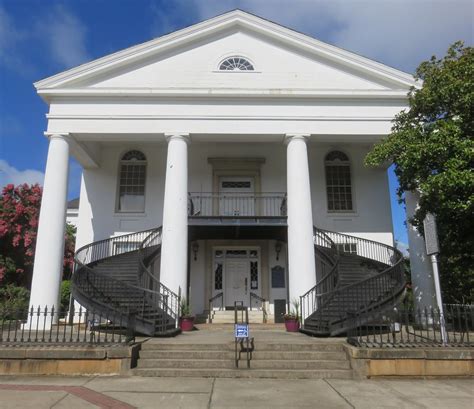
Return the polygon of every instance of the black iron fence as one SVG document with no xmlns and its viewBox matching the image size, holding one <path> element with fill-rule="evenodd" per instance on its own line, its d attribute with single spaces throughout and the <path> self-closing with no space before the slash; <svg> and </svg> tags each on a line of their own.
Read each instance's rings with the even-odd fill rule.
<svg viewBox="0 0 474 409">
<path fill-rule="evenodd" d="M 190 192 L 188 198 L 188 214 L 192 217 L 208 217 L 212 216 L 235 217 L 247 217 L 251 216 L 266 217 L 283 217 L 287 216 L 287 206 L 286 193 L 198 193 Z"/>
<path fill-rule="evenodd" d="M 369 312 L 363 313 L 353 317 L 360 325 L 350 330 L 348 334 L 348 342 L 355 346 L 371 348 L 399 348 L 449 346 L 466 347 L 474 347 L 474 305 L 456 305 L 450 304 L 444 306 L 443 317 L 439 309 L 415 309 L 402 306 L 381 314 L 375 315 Z M 446 343 L 443 342 L 441 323 L 444 318 L 446 328 Z"/>
<path fill-rule="evenodd" d="M 133 319 L 133 317 L 115 313 L 112 317 L 102 312 L 80 308 L 75 313 L 47 306 L 27 309 L 0 309 L 0 345 L 44 344 L 49 345 L 86 344 L 100 344 L 104 345 L 125 344 L 134 341 L 133 332 L 126 328 L 125 322 Z"/>
</svg>

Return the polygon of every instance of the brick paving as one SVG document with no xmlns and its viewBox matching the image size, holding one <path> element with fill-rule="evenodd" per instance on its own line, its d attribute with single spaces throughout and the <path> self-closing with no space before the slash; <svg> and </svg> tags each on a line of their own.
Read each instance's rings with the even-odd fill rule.
<svg viewBox="0 0 474 409">
<path fill-rule="evenodd" d="M 0 390 L 20 391 L 50 392 L 48 391 L 64 391 L 96 406 L 102 409 L 135 409 L 136 407 L 110 397 L 101 393 L 92 390 L 86 387 L 80 386 L 52 385 L 35 385 L 13 384 L 0 384 Z M 0 401 L 0 407 L 2 407 L 2 403 Z"/>
</svg>

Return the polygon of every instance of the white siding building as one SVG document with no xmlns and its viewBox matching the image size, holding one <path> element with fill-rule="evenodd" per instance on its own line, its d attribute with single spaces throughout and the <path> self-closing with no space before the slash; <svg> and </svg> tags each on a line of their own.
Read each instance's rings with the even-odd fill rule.
<svg viewBox="0 0 474 409">
<path fill-rule="evenodd" d="M 31 305 L 56 305 L 60 278 L 61 242 L 63 237 L 69 154 L 83 166 L 76 247 L 90 246 L 79 256 L 80 268 L 94 269 L 102 259 L 134 252 L 148 235 L 152 256 L 142 254 L 136 269 L 128 273 L 138 277 L 139 287 L 155 291 L 162 304 L 165 291 L 190 297 L 194 314 L 208 313 L 217 306 L 232 307 L 237 300 L 259 308 L 265 305 L 270 316 L 292 299 L 299 299 L 325 277 L 331 264 L 317 255 L 326 238 L 343 254 L 354 254 L 392 268 L 398 261 L 395 256 L 387 175 L 386 168 L 371 169 L 364 166 L 364 157 L 374 144 L 390 132 L 392 117 L 407 106 L 407 92 L 414 83 L 412 76 L 241 11 L 231 12 L 58 74 L 35 84 L 39 95 L 49 104 L 47 135 L 50 141 L 31 298 Z M 92 297 L 83 282 L 76 281 L 75 295 L 86 307 Z M 143 268 L 161 285 L 144 285 Z M 113 241 L 120 236 L 156 228 L 152 231 Z M 368 249 L 372 242 L 381 243 L 370 257 Z M 305 313 L 308 317 L 316 308 L 314 301 Z M 341 282 L 341 277 L 328 288 L 333 291 Z M 90 244 L 109 239 L 101 247 Z"/>
</svg>

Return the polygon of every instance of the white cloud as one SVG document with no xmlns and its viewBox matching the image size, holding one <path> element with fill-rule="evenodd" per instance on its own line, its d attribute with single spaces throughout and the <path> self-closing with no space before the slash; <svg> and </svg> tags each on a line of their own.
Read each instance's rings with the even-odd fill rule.
<svg viewBox="0 0 474 409">
<path fill-rule="evenodd" d="M 413 72 L 420 62 L 434 55 L 442 56 L 450 44 L 459 39 L 471 44 L 474 40 L 473 27 L 473 13 L 474 3 L 470 0 L 222 0 L 218 2 L 211 0 L 178 0 L 181 11 L 194 10 L 200 20 L 205 19 L 235 8 L 239 8 L 313 36 L 319 39 L 409 72 Z"/>
<path fill-rule="evenodd" d="M 30 50 L 31 45 L 43 47 L 45 51 L 44 57 L 58 65 L 60 69 L 73 67 L 92 59 L 87 50 L 86 44 L 87 28 L 73 13 L 63 6 L 59 5 L 45 10 L 44 14 L 38 17 L 36 24 L 31 24 L 27 18 L 23 19 L 13 18 L 0 4 L 0 64 L 27 77 L 36 76 L 36 66 L 39 61 L 31 61 Z"/>
<path fill-rule="evenodd" d="M 91 60 L 91 57 L 88 52 L 86 46 L 86 40 L 87 28 L 80 20 L 63 6 L 56 6 L 49 13 L 44 20 L 38 26 L 38 33 L 45 41 L 53 59 L 57 63 L 66 68 L 70 68 Z"/>
<path fill-rule="evenodd" d="M 17 72 L 23 75 L 31 74 L 32 69 L 29 65 L 25 63 L 21 55 L 18 50 L 19 44 L 27 38 L 27 34 L 19 29 L 5 9 L 0 6 L 0 66 L 4 66 Z"/>
<path fill-rule="evenodd" d="M 8 184 L 12 184 L 17 185 L 25 183 L 32 184 L 38 183 L 42 186 L 45 175 L 41 172 L 33 169 L 19 170 L 12 166 L 5 160 L 0 160 L 0 187 L 3 187 Z"/>
</svg>

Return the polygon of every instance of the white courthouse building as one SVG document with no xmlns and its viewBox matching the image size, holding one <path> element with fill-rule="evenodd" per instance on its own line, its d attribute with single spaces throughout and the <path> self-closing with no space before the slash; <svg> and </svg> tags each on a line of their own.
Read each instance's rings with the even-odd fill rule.
<svg viewBox="0 0 474 409">
<path fill-rule="evenodd" d="M 378 140 L 390 133 L 392 118 L 407 106 L 407 91 L 415 84 L 413 76 L 239 10 L 233 11 L 41 80 L 35 84 L 39 96 L 49 105 L 47 131 L 49 145 L 30 305 L 57 305 L 61 277 L 63 236 L 67 203 L 68 163 L 71 155 L 83 166 L 77 227 L 77 263 L 73 292 L 80 305 L 113 311 L 136 310 L 139 331 L 152 334 L 157 310 L 167 316 L 167 328 L 175 325 L 177 296 L 188 296 L 194 314 L 215 317 L 238 301 L 265 313 L 267 321 L 279 321 L 289 302 L 300 299 L 309 331 L 332 334 L 348 326 L 343 315 L 351 305 L 339 302 L 338 318 L 332 317 L 326 294 L 346 294 L 355 309 L 362 302 L 380 308 L 393 304 L 403 293 L 400 258 L 394 246 L 387 168 L 365 168 L 364 158 Z M 313 313 L 327 305 L 326 321 L 309 324 Z M 422 240 L 410 231 L 412 249 L 422 249 Z M 423 271 L 425 260 L 417 259 L 413 268 Z"/>
</svg>

